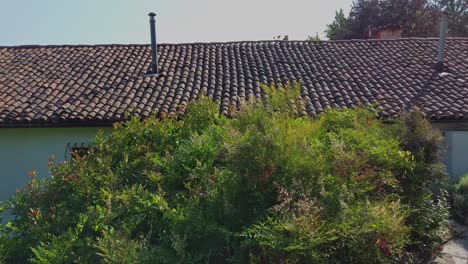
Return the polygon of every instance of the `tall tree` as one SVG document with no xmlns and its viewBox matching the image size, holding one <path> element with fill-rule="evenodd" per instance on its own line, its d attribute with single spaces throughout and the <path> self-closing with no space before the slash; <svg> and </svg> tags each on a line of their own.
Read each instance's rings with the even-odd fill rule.
<svg viewBox="0 0 468 264">
<path fill-rule="evenodd" d="M 461 36 L 468 37 L 468 0 L 438 0 L 431 3 L 432 7 L 439 10 L 444 10 L 447 12 L 449 23 L 449 35 L 456 36 Z"/>
<path fill-rule="evenodd" d="M 326 34 L 328 38 L 334 40 L 338 39 L 365 38 L 369 37 L 369 29 L 388 26 L 399 26 L 403 28 L 402 35 L 406 37 L 432 37 L 438 35 L 438 22 L 442 11 L 447 10 L 449 18 L 449 36 L 468 36 L 468 0 L 355 0 L 352 5 L 349 15 L 346 17 L 341 9 L 336 12 L 335 19 L 331 24 L 327 25 Z"/>
<path fill-rule="evenodd" d="M 335 18 L 332 24 L 327 25 L 327 29 L 325 31 L 327 38 L 334 40 L 337 39 L 344 39 L 348 38 L 350 27 L 349 29 L 350 25 L 349 20 L 344 13 L 343 9 L 339 9 L 339 10 L 335 12 Z"/>
</svg>

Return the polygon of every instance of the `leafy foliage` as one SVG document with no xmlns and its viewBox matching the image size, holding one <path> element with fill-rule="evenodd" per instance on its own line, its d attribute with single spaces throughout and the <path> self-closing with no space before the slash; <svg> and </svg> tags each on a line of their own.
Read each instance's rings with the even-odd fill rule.
<svg viewBox="0 0 468 264">
<path fill-rule="evenodd" d="M 311 35 L 307 36 L 307 40 L 312 41 L 319 41 L 321 40 L 320 37 L 317 32 L 316 33 L 315 35 Z"/>
<path fill-rule="evenodd" d="M 335 12 L 335 16 L 334 21 L 330 24 L 328 24 L 326 29 L 325 32 L 328 39 L 333 40 L 337 40 L 349 38 L 348 35 L 349 35 L 350 19 L 348 19 L 344 13 L 343 9 L 340 9 Z"/>
<path fill-rule="evenodd" d="M 230 119 L 219 114 L 218 105 L 205 97 L 189 106 L 185 116 L 140 121 L 136 119 L 117 125 L 109 136 L 98 135 L 86 156 L 56 165 L 52 157 L 50 163 L 51 178 L 39 179 L 32 175 L 31 182 L 4 206 L 14 214 L 14 220 L 1 227 L 0 254 L 7 263 L 255 263 L 394 263 L 411 260 L 415 250 L 422 254 L 430 252 L 443 230 L 447 215 L 439 192 L 433 192 L 435 184 L 444 180 L 436 168 L 438 138 L 421 115 L 416 111 L 393 124 L 383 124 L 371 109 L 331 110 L 315 118 L 304 115 L 304 103 L 300 98 L 299 86 L 264 87 L 264 103 L 253 101 L 248 103 Z"/>
<path fill-rule="evenodd" d="M 289 39 L 289 35 L 283 35 L 285 36 L 281 35 L 277 35 L 279 36 L 273 37 L 274 40 L 281 40 L 288 41 Z"/>
<path fill-rule="evenodd" d="M 452 190 L 452 206 L 455 212 L 459 217 L 465 221 L 466 221 L 466 216 L 468 216 L 468 174 L 467 174 L 463 176 L 462 176 L 457 183 L 453 185 Z"/>
<path fill-rule="evenodd" d="M 369 32 L 372 28 L 376 28 L 397 25 L 402 27 L 403 31 L 402 35 L 406 37 L 437 37 L 439 34 L 439 19 L 442 11 L 447 12 L 449 20 L 449 36 L 465 37 L 468 36 L 468 29 L 466 26 L 468 23 L 468 2 L 464 0 L 354 0 L 348 16 L 345 15 L 342 9 L 336 12 L 335 18 L 333 22 L 327 26 L 325 32 L 328 38 L 332 40 L 345 39 L 355 39 L 368 38 Z"/>
<path fill-rule="evenodd" d="M 430 4 L 433 9 L 439 10 L 443 10 L 447 13 L 448 17 L 449 31 L 449 35 L 453 36 L 468 37 L 468 1 L 464 0 L 432 0 Z"/>
</svg>

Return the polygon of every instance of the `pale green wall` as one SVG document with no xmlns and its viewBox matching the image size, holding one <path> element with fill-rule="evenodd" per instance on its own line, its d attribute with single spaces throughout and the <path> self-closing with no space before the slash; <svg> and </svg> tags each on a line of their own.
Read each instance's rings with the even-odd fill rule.
<svg viewBox="0 0 468 264">
<path fill-rule="evenodd" d="M 49 175 L 47 167 L 47 163 L 50 156 L 54 154 L 56 162 L 63 161 L 67 144 L 82 143 L 88 144 L 95 136 L 98 130 L 110 130 L 110 128 L 0 128 L 0 200 L 4 200 L 14 194 L 17 188 L 21 188 L 26 184 L 29 179 L 27 172 L 31 170 L 37 171 L 39 176 L 44 177 Z M 69 153 L 66 158 L 69 159 Z"/>
</svg>

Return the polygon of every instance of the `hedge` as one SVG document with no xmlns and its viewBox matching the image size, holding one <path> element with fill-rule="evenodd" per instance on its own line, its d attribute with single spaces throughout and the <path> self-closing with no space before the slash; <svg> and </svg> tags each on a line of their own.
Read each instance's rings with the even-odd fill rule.
<svg viewBox="0 0 468 264">
<path fill-rule="evenodd" d="M 393 263 L 417 261 L 429 255 L 447 228 L 448 209 L 445 192 L 441 187 L 446 178 L 437 155 L 440 138 L 420 112 L 413 110 L 396 120 L 381 120 L 376 112 L 369 108 L 331 109 L 315 117 L 306 116 L 302 110 L 307 105 L 299 99 L 299 87 L 281 86 L 277 89 L 264 86 L 264 101 L 251 100 L 237 109 L 232 109 L 228 116 L 219 114 L 219 105 L 207 97 L 190 104 L 184 115 L 140 120 L 134 117 L 128 122 L 116 124 L 109 135 L 99 134 L 84 157 L 77 155 L 68 162 L 57 163 L 50 157 L 50 177 L 40 178 L 33 175 L 29 184 L 1 207 L 13 213 L 14 219 L 0 228 L 0 262 L 13 263 L 339 263 Z"/>
</svg>

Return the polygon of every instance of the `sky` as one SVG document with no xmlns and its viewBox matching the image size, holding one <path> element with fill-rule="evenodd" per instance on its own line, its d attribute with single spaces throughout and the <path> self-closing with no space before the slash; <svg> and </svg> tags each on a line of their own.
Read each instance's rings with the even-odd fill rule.
<svg viewBox="0 0 468 264">
<path fill-rule="evenodd" d="M 347 12 L 353 0 L 233 0 L 229 1 L 223 0 L 0 0 L 0 46 L 47 44 L 59 45 L 68 44 L 141 44 L 150 42 L 148 13 L 153 12 L 157 13 L 157 33 L 158 43 L 212 42 L 252 40 L 269 40 L 278 35 L 289 35 L 290 40 L 304 40 L 309 35 L 319 34 L 322 39 L 326 25 L 333 21 L 335 10 L 342 8 Z"/>
</svg>

